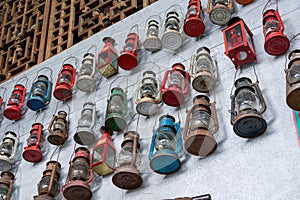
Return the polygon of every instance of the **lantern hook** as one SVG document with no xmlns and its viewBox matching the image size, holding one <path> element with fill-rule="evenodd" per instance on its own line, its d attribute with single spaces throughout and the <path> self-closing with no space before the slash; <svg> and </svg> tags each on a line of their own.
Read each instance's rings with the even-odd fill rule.
<svg viewBox="0 0 300 200">
<path fill-rule="evenodd" d="M 119 76 L 117 76 L 116 79 L 115 79 L 110 83 L 109 87 L 109 91 L 111 91 L 111 86 L 112 88 L 113 83 L 121 77 L 125 77 L 121 75 Z M 127 78 L 127 82 L 126 85 L 127 83 L 126 91 L 127 93 L 128 83 L 128 76 L 126 76 Z M 107 99 L 108 99 L 110 94 L 108 91 L 108 94 Z"/>
<path fill-rule="evenodd" d="M 69 116 L 70 112 L 70 107 L 68 103 L 67 102 L 66 104 L 68 108 L 68 113 L 67 113 Z M 60 101 L 58 101 L 56 105 L 55 111 L 54 114 L 57 112 L 58 105 Z M 66 103 L 65 102 L 63 100 L 62 104 Z"/>
<path fill-rule="evenodd" d="M 25 77 L 25 76 L 21 78 L 16 81 L 16 85 L 17 84 L 23 79 L 26 79 L 25 86 L 26 88 L 28 85 L 28 81 L 29 81 L 28 77 Z"/>
<path fill-rule="evenodd" d="M 43 67 L 45 68 L 42 68 L 38 70 L 34 79 L 35 81 L 38 76 L 39 72 L 45 69 L 49 70 L 50 72 L 50 78 L 52 82 L 52 78 L 53 70 L 48 67 Z"/>
<path fill-rule="evenodd" d="M 75 58 L 75 65 L 77 69 L 78 65 L 78 58 L 74 56 L 71 56 L 67 58 L 61 63 L 63 64 L 68 60 L 73 58 L 74 60 Z"/>
<path fill-rule="evenodd" d="M 255 65 L 251 66 L 253 67 L 254 74 L 256 79 L 256 82 L 259 83 L 258 77 L 255 67 Z"/>
<path fill-rule="evenodd" d="M 73 157 L 75 153 L 75 148 L 76 150 L 77 143 L 75 142 L 73 150 L 71 156 L 70 155 L 69 165 L 71 165 L 71 162 Z"/>
<path fill-rule="evenodd" d="M 271 1 L 273 0 L 268 0 L 265 5 L 263 9 L 262 14 L 263 14 L 268 6 L 271 5 Z M 278 10 L 278 0 L 276 0 L 276 8 L 274 9 Z"/>
<path fill-rule="evenodd" d="M 126 131 L 125 132 L 129 131 L 128 130 L 129 125 L 133 122 L 136 115 L 140 115 L 137 113 L 136 113 L 133 115 L 132 116 L 129 121 L 129 122 L 126 127 Z"/>
<path fill-rule="evenodd" d="M 92 45 L 92 47 L 91 45 L 87 51 L 87 53 L 90 52 L 91 49 L 95 48 L 94 52 L 96 57 L 97 49 L 97 45 Z"/>
<path fill-rule="evenodd" d="M 235 95 L 233 95 L 233 91 L 236 79 L 238 70 L 236 70 L 234 76 L 233 84 L 231 88 L 230 96 L 231 98 Z M 238 69 L 239 69 L 239 68 L 238 67 Z"/>
<path fill-rule="evenodd" d="M 37 120 L 41 113 L 42 113 L 40 109 L 37 113 L 36 111 L 36 115 L 35 122 L 37 122 Z M 43 124 L 45 117 L 45 112 L 43 112 L 43 116 L 42 119 L 41 124 Z"/>
<path fill-rule="evenodd" d="M 135 28 L 136 30 L 135 34 L 136 32 L 138 36 L 139 35 L 138 26 L 138 24 L 134 24 L 130 29 L 129 33 L 134 33 L 134 30 Z"/>
<path fill-rule="evenodd" d="M 0 97 L 2 97 L 3 100 L 5 98 L 7 91 L 8 90 L 4 87 L 0 87 L 0 90 L 3 90 L 3 95 L 2 96 L 0 94 Z"/>
<path fill-rule="evenodd" d="M 16 132 L 18 139 L 20 136 L 19 135 L 20 129 L 20 125 L 21 124 L 17 123 L 18 129 L 17 130 L 17 134 Z M 4 132 L 4 133 L 7 132 L 7 128 L 12 125 L 16 123 L 14 122 L 13 122 L 9 124 L 5 127 Z"/>
<path fill-rule="evenodd" d="M 62 145 L 58 145 L 60 146 L 57 146 L 53 152 L 50 157 L 50 159 L 51 161 L 53 157 L 57 150 L 58 150 L 58 153 L 56 161 L 60 160 L 59 159 L 60 154 L 62 147 Z"/>
</svg>

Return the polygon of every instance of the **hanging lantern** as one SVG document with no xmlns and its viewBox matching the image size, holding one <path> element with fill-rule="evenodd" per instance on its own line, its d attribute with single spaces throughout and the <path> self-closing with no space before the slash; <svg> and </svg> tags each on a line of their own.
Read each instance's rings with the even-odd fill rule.
<svg viewBox="0 0 300 200">
<path fill-rule="evenodd" d="M 67 118 L 67 113 L 64 111 L 58 111 L 58 114 L 53 116 L 50 123 L 48 127 L 49 135 L 47 138 L 48 142 L 54 145 L 62 145 L 67 140 L 68 136 L 68 132 L 69 124 Z"/>
<path fill-rule="evenodd" d="M 75 150 L 75 156 L 72 161 L 70 165 L 69 170 L 67 177 L 66 183 L 62 188 L 64 197 L 69 200 L 90 200 L 92 197 L 92 192 L 90 188 L 89 184 L 93 179 L 93 172 L 90 167 L 90 153 L 87 148 L 81 147 L 80 147 Z"/>
<path fill-rule="evenodd" d="M 95 104 L 91 102 L 86 102 L 85 104 L 84 102 L 83 108 L 81 112 L 81 116 L 78 122 L 77 130 L 74 136 L 74 140 L 79 144 L 84 145 L 89 145 L 95 142 L 96 138 L 96 135 L 93 129 L 96 123 L 96 113 Z"/>
<path fill-rule="evenodd" d="M 11 200 L 11 198 L 13 186 L 14 181 L 15 177 L 11 172 L 7 171 L 3 171 L 1 174 L 0 183 L 0 195 L 1 199 L 6 200 Z"/>
<path fill-rule="evenodd" d="M 289 59 L 288 68 L 286 71 L 286 101 L 289 107 L 294 110 L 300 111 L 300 49 L 297 49 L 292 51 L 289 55 Z"/>
<path fill-rule="evenodd" d="M 139 38 L 138 34 L 132 31 L 133 26 L 130 31 L 130 32 L 127 36 L 126 40 L 125 41 L 125 45 L 120 53 L 120 55 L 118 58 L 118 64 L 122 69 L 127 70 L 131 70 L 135 68 L 138 64 L 138 58 L 137 58 L 139 51 L 138 52 L 139 42 Z"/>
<path fill-rule="evenodd" d="M 251 31 L 242 19 L 238 17 L 234 17 L 228 21 L 228 26 L 222 30 L 224 39 L 225 51 L 226 56 L 227 56 L 231 59 L 235 66 L 237 68 L 242 65 L 253 61 L 256 62 L 256 55 L 254 47 L 253 39 L 253 35 Z"/>
<path fill-rule="evenodd" d="M 150 20 L 149 20 L 147 25 L 148 25 L 146 34 L 146 38 L 143 43 L 144 48 L 148 51 L 155 52 L 161 49 L 162 47 L 161 41 L 159 37 L 159 31 L 160 25 L 158 21 L 159 20 L 152 19 Z"/>
<path fill-rule="evenodd" d="M 188 72 L 184 71 L 185 69 L 184 65 L 180 63 L 177 63 L 173 64 L 172 69 L 165 72 L 163 82 L 162 80 L 161 91 L 163 92 L 162 97 L 162 101 L 166 104 L 170 106 L 176 107 L 181 105 L 184 101 L 185 99 L 185 95 L 188 94 L 189 90 L 190 77 Z"/>
<path fill-rule="evenodd" d="M 111 130 L 116 131 L 120 131 L 124 129 L 126 127 L 127 123 L 125 117 L 126 119 L 127 109 L 127 96 L 125 92 L 120 88 L 116 87 L 111 90 L 111 95 L 107 103 L 107 107 L 105 121 L 105 126 Z"/>
<path fill-rule="evenodd" d="M 202 47 L 197 50 L 196 56 L 195 54 L 192 58 L 190 73 L 190 76 L 193 78 L 192 85 L 195 90 L 199 92 L 206 93 L 210 91 L 215 88 L 216 83 L 217 79 L 217 75 L 216 62 L 212 58 L 210 55 L 210 51 L 207 47 Z"/>
<path fill-rule="evenodd" d="M 80 91 L 87 92 L 91 92 L 95 90 L 96 84 L 96 79 L 95 81 L 96 75 L 95 77 L 96 72 L 95 55 L 90 53 L 86 53 L 84 56 L 78 77 L 76 84 L 76 86 Z"/>
<path fill-rule="evenodd" d="M 272 10 L 268 10 L 263 13 L 263 30 L 265 39 L 264 48 L 267 53 L 271 55 L 278 56 L 283 54 L 289 49 L 290 43 L 290 42 L 286 35 L 283 34 L 284 29 L 284 25 L 277 9 L 276 10 L 270 9 Z"/>
<path fill-rule="evenodd" d="M 224 25 L 229 21 L 231 17 L 231 13 L 233 12 L 233 0 L 208 0 L 207 5 L 206 11 L 209 15 L 210 21 L 215 24 L 218 25 Z"/>
<path fill-rule="evenodd" d="M 74 85 L 76 74 L 76 69 L 70 64 L 64 64 L 59 74 L 58 73 L 58 78 L 56 84 L 53 95 L 56 99 L 64 101 L 70 100 L 72 97 L 72 89 Z"/>
<path fill-rule="evenodd" d="M 165 26 L 165 31 L 163 34 L 161 38 L 161 40 L 163 47 L 171 50 L 175 50 L 179 48 L 181 46 L 182 40 L 180 30 L 180 19 L 179 14 L 175 11 L 171 11 L 166 14 L 166 18 L 164 28 Z"/>
<path fill-rule="evenodd" d="M 1 143 L 0 146 L 0 171 L 7 171 L 11 169 L 13 162 L 14 157 L 15 159 L 16 150 L 17 152 L 18 139 L 16 133 L 12 132 L 13 131 L 9 131 L 5 133 Z"/>
<path fill-rule="evenodd" d="M 111 173 L 114 171 L 116 156 L 116 151 L 111 138 L 112 131 L 111 131 L 104 126 L 102 126 L 101 129 L 102 136 L 101 137 L 95 146 L 94 146 L 91 159 L 91 167 L 99 176 L 103 176 Z"/>
<path fill-rule="evenodd" d="M 43 137 L 43 125 L 40 123 L 35 123 L 32 125 L 32 129 L 31 129 L 29 138 L 27 140 L 27 147 L 24 148 L 23 157 L 26 161 L 30 162 L 37 163 L 41 161 L 43 157 L 41 149 L 43 145 L 44 140 Z"/>
<path fill-rule="evenodd" d="M 52 83 L 48 78 L 47 76 L 43 75 L 39 75 L 37 79 L 33 84 L 30 91 L 29 96 L 27 103 L 27 108 L 28 106 L 31 110 L 35 111 L 43 109 L 49 104 L 51 99 Z"/>
<path fill-rule="evenodd" d="M 157 106 L 161 101 L 160 81 L 156 78 L 156 74 L 152 71 L 146 71 L 143 73 L 143 77 L 142 79 L 138 84 L 138 86 L 135 92 L 134 98 L 136 105 L 137 103 L 136 109 L 139 114 L 146 116 L 152 115 L 156 113 L 157 111 Z"/>
<path fill-rule="evenodd" d="M 253 0 L 237 0 L 235 1 L 239 4 L 245 5 L 249 4 L 253 2 Z"/>
<path fill-rule="evenodd" d="M 259 136 L 263 134 L 267 128 L 267 124 L 265 120 L 262 116 L 262 114 L 266 109 L 266 105 L 260 89 L 257 82 L 252 84 L 252 80 L 246 77 L 242 77 L 235 81 L 235 88 L 236 86 L 235 92 L 233 96 L 231 96 L 231 124 L 233 124 L 233 128 L 235 133 L 239 136 L 245 138 L 254 138 Z"/>
<path fill-rule="evenodd" d="M 162 174 L 170 174 L 175 172 L 179 170 L 181 166 L 181 163 L 179 159 L 179 154 L 182 150 L 182 140 L 181 135 L 180 124 L 175 122 L 175 118 L 170 115 L 162 115 L 159 120 L 159 128 L 153 131 L 153 134 L 149 154 L 150 168 L 157 173 Z M 155 148 L 155 153 L 153 152 Z"/>
<path fill-rule="evenodd" d="M 184 27 L 183 27 L 185 34 L 191 37 L 197 37 L 203 34 L 205 30 L 205 25 L 203 21 L 204 21 L 204 15 L 202 11 L 201 0 L 189 0 L 189 4 L 187 10 L 186 16 L 184 22 Z"/>
<path fill-rule="evenodd" d="M 206 156 L 213 153 L 217 147 L 217 143 L 213 135 L 217 132 L 218 128 L 218 121 L 216 112 L 215 103 L 210 103 L 210 99 L 204 95 L 197 95 L 193 100 L 193 107 L 187 112 L 186 122 L 184 130 L 183 138 L 185 142 L 185 149 L 191 154 L 198 156 Z"/>
<path fill-rule="evenodd" d="M 26 89 L 23 85 L 19 84 L 17 84 L 14 86 L 14 90 L 13 90 L 8 102 L 7 106 L 3 113 L 3 114 L 7 119 L 12 120 L 17 120 L 21 118 L 24 111 L 25 110 L 24 105 L 25 98 L 26 94 Z"/>
<path fill-rule="evenodd" d="M 43 177 L 42 178 L 38 184 L 38 196 L 34 196 L 34 200 L 55 200 L 54 197 L 55 197 L 59 194 L 60 190 L 59 181 L 60 175 L 59 170 L 60 172 L 61 167 L 60 163 L 56 161 L 50 161 L 46 163 L 46 169 L 43 173 Z"/>
<path fill-rule="evenodd" d="M 125 133 L 124 134 L 124 139 L 121 145 L 122 148 L 119 154 L 117 159 L 118 167 L 115 174 L 113 175 L 112 180 L 113 184 L 122 189 L 132 190 L 138 188 L 142 185 L 143 181 L 143 180 L 138 169 L 137 168 L 140 164 L 141 160 L 139 151 L 140 145 L 138 141 L 139 137 L 138 133 L 134 131 L 129 131 Z"/>
<path fill-rule="evenodd" d="M 116 51 L 113 46 L 115 42 L 115 41 L 113 38 L 109 37 L 104 37 L 102 41 L 106 44 L 98 55 L 98 71 L 106 78 L 108 78 L 118 73 L 118 65 L 117 60 L 118 56 Z"/>
</svg>

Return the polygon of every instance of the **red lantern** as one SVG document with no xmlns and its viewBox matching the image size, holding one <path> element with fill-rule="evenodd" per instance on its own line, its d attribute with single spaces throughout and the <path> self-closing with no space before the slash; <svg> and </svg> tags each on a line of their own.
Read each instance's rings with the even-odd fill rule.
<svg viewBox="0 0 300 200">
<path fill-rule="evenodd" d="M 162 80 L 161 91 L 163 92 L 162 97 L 163 102 L 167 105 L 176 107 L 181 105 L 184 102 L 185 96 L 189 92 L 189 88 L 190 80 L 189 73 L 185 71 L 185 68 L 183 64 L 179 63 L 175 63 L 174 65 L 173 63 L 172 69 L 165 72 L 163 82 Z"/>
<path fill-rule="evenodd" d="M 277 9 L 275 10 L 271 9 L 266 11 L 263 14 L 263 30 L 265 38 L 264 48 L 265 50 L 268 54 L 276 56 L 284 54 L 289 48 L 290 44 L 290 42 L 286 35 L 283 34 L 284 29 L 284 25 Z"/>
<path fill-rule="evenodd" d="M 116 51 L 113 46 L 115 42 L 115 41 L 113 38 L 109 37 L 104 37 L 103 40 L 105 44 L 105 45 L 101 51 L 98 55 L 98 69 L 101 74 L 106 78 L 108 78 L 118 73 L 118 65 L 117 60 L 118 56 Z"/>
<path fill-rule="evenodd" d="M 17 120 L 21 118 L 24 109 L 23 107 L 26 94 L 26 89 L 24 86 L 20 84 L 16 84 L 8 102 L 6 109 L 5 109 L 3 114 L 7 119 L 12 120 Z"/>
<path fill-rule="evenodd" d="M 64 64 L 59 74 L 53 94 L 55 98 L 59 100 L 66 101 L 72 98 L 72 89 L 74 85 L 76 74 L 76 69 L 70 64 Z"/>
<path fill-rule="evenodd" d="M 256 55 L 254 47 L 253 39 L 253 35 L 249 28 L 248 27 L 242 19 L 238 17 L 234 17 L 228 21 L 228 26 L 222 30 L 223 32 L 224 41 L 225 49 L 225 54 L 231 59 L 235 66 L 237 68 L 242 65 L 248 63 L 252 61 L 256 62 Z"/>
<path fill-rule="evenodd" d="M 203 22 L 204 18 L 203 12 L 202 11 L 201 0 L 190 0 L 189 3 L 186 15 L 184 22 L 184 26 L 183 28 L 185 33 L 189 36 L 193 37 L 197 37 L 203 34 L 205 30 L 205 26 Z"/>
<path fill-rule="evenodd" d="M 43 125 L 40 123 L 35 123 L 32 125 L 32 129 L 31 129 L 29 138 L 27 140 L 27 147 L 24 148 L 23 157 L 26 161 L 36 163 L 41 161 L 42 159 L 42 153 L 41 148 L 43 141 Z"/>
</svg>

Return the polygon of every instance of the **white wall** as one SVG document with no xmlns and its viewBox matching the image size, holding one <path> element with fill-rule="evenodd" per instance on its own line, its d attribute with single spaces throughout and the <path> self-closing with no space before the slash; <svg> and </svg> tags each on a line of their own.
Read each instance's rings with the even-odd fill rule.
<svg viewBox="0 0 300 200">
<path fill-rule="evenodd" d="M 194 196 L 210 192 L 214 200 L 235 199 L 243 200 L 264 199 L 284 199 L 295 200 L 300 199 L 299 186 L 300 176 L 299 172 L 300 164 L 299 147 L 291 110 L 285 103 L 285 75 L 284 70 L 285 56 L 274 57 L 267 54 L 263 49 L 264 40 L 262 26 L 262 10 L 266 1 L 255 0 L 252 4 L 245 6 L 236 4 L 236 10 L 234 14 L 242 17 L 254 34 L 254 40 L 258 63 L 255 65 L 262 91 L 267 103 L 268 108 L 263 116 L 268 121 L 268 128 L 264 135 L 255 139 L 243 139 L 235 135 L 230 124 L 230 91 L 233 81 L 235 70 L 234 66 L 224 54 L 224 48 L 221 27 L 211 24 L 207 14 L 205 19 L 206 31 L 204 37 L 197 41 L 193 38 L 184 36 L 184 43 L 178 51 L 172 52 L 165 49 L 156 53 L 152 54 L 143 50 L 143 56 L 140 63 L 156 62 L 160 67 L 157 71 L 161 79 L 165 70 L 170 68 L 174 62 L 182 62 L 188 70 L 190 56 L 201 46 L 206 46 L 211 49 L 211 53 L 218 63 L 219 80 L 215 91 L 220 128 L 217 137 L 219 144 L 215 153 L 205 158 L 200 158 L 190 155 L 186 151 L 181 157 L 182 167 L 177 173 L 167 176 L 156 174 L 150 170 L 147 159 L 152 130 L 156 117 L 148 119 L 141 116 L 138 129 L 141 136 L 140 143 L 143 157 L 141 171 L 144 182 L 141 188 L 133 191 L 125 191 L 114 186 L 111 181 L 112 175 L 101 177 L 95 176 L 92 186 L 94 200 L 99 199 L 111 200 L 120 199 L 136 200 L 143 199 L 147 200 L 171 198 L 182 196 Z M 141 39 L 145 38 L 145 21 L 150 15 L 158 14 L 163 18 L 168 7 L 173 4 L 180 4 L 185 14 L 188 0 L 161 0 L 140 11 L 118 23 L 53 57 L 13 79 L 2 84 L 11 93 L 16 80 L 21 77 L 26 76 L 30 79 L 30 87 L 38 69 L 49 66 L 53 71 L 53 79 L 54 85 L 63 60 L 70 56 L 75 56 L 81 61 L 84 54 L 91 45 L 97 44 L 97 55 L 103 46 L 102 40 L 103 36 L 113 36 L 117 42 L 115 48 L 120 52 L 130 28 L 134 24 L 138 24 Z M 38 193 L 36 185 L 40 180 L 47 161 L 56 147 L 46 142 L 43 161 L 37 164 L 28 163 L 21 157 L 30 129 L 36 118 L 35 112 L 28 110 L 24 117 L 17 122 L 22 127 L 17 131 L 18 124 L 7 127 L 20 133 L 20 142 L 18 150 L 19 169 L 16 176 L 12 199 L 28 200 Z M 87 96 L 81 92 L 77 92 L 70 104 L 71 109 L 69 138 L 62 150 L 59 161 L 62 165 L 60 182 L 62 187 L 65 181 L 68 168 L 68 163 L 74 147 L 73 136 L 83 103 Z M 279 1 L 279 11 L 286 28 L 285 33 L 290 38 L 299 32 L 300 22 L 300 6 L 299 1 L 291 0 L 287 1 Z M 104 122 L 107 96 L 109 92 L 109 85 L 115 78 L 103 79 L 94 95 L 96 103 L 98 117 L 96 131 Z M 152 66 L 140 64 L 134 71 L 124 71 L 120 68 L 120 75 L 126 75 L 130 78 L 128 92 L 130 111 L 135 112 L 132 97 L 136 82 L 144 70 L 152 68 Z M 53 96 L 51 102 L 45 112 L 44 127 L 47 127 L 58 102 Z M 191 100 L 197 93 L 192 91 L 185 105 L 180 109 L 182 128 L 185 123 L 185 110 L 191 106 Z M 248 67 L 239 71 L 238 76 L 248 76 L 254 81 L 255 79 L 252 68 Z M 159 115 L 170 113 L 178 119 L 176 109 L 162 105 Z M 115 146 L 119 152 L 119 148 L 124 136 L 120 133 L 113 136 Z M 0 130 L 2 134 L 11 121 L 4 119 L 1 124 Z M 290 51 L 299 47 L 300 40 L 296 40 L 291 43 Z M 135 130 L 137 121 L 133 121 L 129 128 Z M 207 1 L 202 1 L 204 11 Z M 56 199 L 64 199 L 61 193 Z M 274 3 L 271 8 L 276 8 Z M 27 85 L 27 90 L 31 89 Z"/>
</svg>

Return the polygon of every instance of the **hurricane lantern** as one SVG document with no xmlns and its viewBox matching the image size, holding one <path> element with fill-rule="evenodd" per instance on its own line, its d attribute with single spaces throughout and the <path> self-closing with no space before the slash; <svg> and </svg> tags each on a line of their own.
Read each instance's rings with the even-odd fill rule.
<svg viewBox="0 0 300 200">
<path fill-rule="evenodd" d="M 53 95 L 56 99 L 64 101 L 70 100 L 72 97 L 72 89 L 74 85 L 76 74 L 76 68 L 75 68 L 70 64 L 64 64 L 59 74 L 58 73 L 58 78 L 56 84 Z"/>
<path fill-rule="evenodd" d="M 103 41 L 105 44 L 103 48 L 99 54 L 98 55 L 98 63 L 97 68 L 98 66 L 98 70 L 105 78 L 109 78 L 114 75 L 118 73 L 118 65 L 117 61 L 118 55 L 113 45 L 114 45 L 115 41 L 113 38 L 109 37 L 105 37 L 104 36 Z"/>
<path fill-rule="evenodd" d="M 189 73 L 185 71 L 185 68 L 183 64 L 179 63 L 175 63 L 174 65 L 173 63 L 172 69 L 168 70 L 165 72 L 161 87 L 162 95 L 162 101 L 166 104 L 170 106 L 177 107 L 181 105 L 184 101 L 185 99 L 185 95 L 188 94 L 190 81 Z"/>
<path fill-rule="evenodd" d="M 139 80 L 138 86 L 135 92 L 134 98 L 136 105 L 136 109 L 138 113 L 144 116 L 147 116 L 152 115 L 156 113 L 158 108 L 157 106 L 161 101 L 160 81 L 156 78 L 156 74 L 152 71 L 146 71 L 143 73 L 143 77 L 140 82 Z"/>
<path fill-rule="evenodd" d="M 185 17 L 183 29 L 186 35 L 190 36 L 191 37 L 197 37 L 203 34 L 205 30 L 205 25 L 203 21 L 204 21 L 204 15 L 202 11 L 201 0 L 189 0 L 189 2 L 186 15 Z"/>
<path fill-rule="evenodd" d="M 96 139 L 96 135 L 93 129 L 94 129 L 96 122 L 96 111 L 95 104 L 91 102 L 88 102 L 84 103 L 80 118 L 78 121 L 78 124 L 76 132 L 74 136 L 74 140 L 79 144 L 84 145 L 89 145 L 94 143 Z"/>
<path fill-rule="evenodd" d="M 116 158 L 116 150 L 112 141 L 111 135 L 112 131 L 108 129 L 104 126 L 102 126 L 101 129 L 102 136 L 101 137 L 95 146 L 94 146 L 91 159 L 91 166 L 95 173 L 96 172 L 99 176 L 103 176 L 111 173 L 114 171 Z"/>
<path fill-rule="evenodd" d="M 192 86 L 195 90 L 199 92 L 206 93 L 210 91 L 215 88 L 216 83 L 217 79 L 217 70 L 216 63 L 210 55 L 210 51 L 207 47 L 202 47 L 197 50 L 196 56 L 195 54 L 192 58 L 192 59 L 190 71 L 190 75 L 193 79 L 192 82 Z"/>
<path fill-rule="evenodd" d="M 142 185 L 143 181 L 143 180 L 137 167 L 139 167 L 141 160 L 140 154 L 139 151 L 140 145 L 138 141 L 139 139 L 139 135 L 137 132 L 133 131 L 128 131 L 124 133 L 124 139 L 122 143 L 121 142 L 121 147 L 122 147 L 119 154 L 118 155 L 117 160 L 118 166 L 116 170 L 116 173 L 113 175 L 112 180 L 113 184 L 122 189 L 132 190 L 138 188 Z"/>
<path fill-rule="evenodd" d="M 9 99 L 6 107 L 3 113 L 3 114 L 7 119 L 12 120 L 17 120 L 21 118 L 25 109 L 25 105 L 26 89 L 23 85 L 19 84 L 16 84 Z"/>
<path fill-rule="evenodd" d="M 38 196 L 34 196 L 34 200 L 55 200 L 54 196 L 55 197 L 58 195 L 60 191 L 60 187 L 59 182 L 61 165 L 59 162 L 55 161 L 48 161 L 46 164 L 46 169 L 43 173 L 43 176 L 37 186 L 38 188 Z"/>
<path fill-rule="evenodd" d="M 256 62 L 256 55 L 254 47 L 253 39 L 253 35 L 251 31 L 242 19 L 238 17 L 234 17 L 229 20 L 228 25 L 227 27 L 222 30 L 224 39 L 225 51 L 226 56 L 228 56 L 234 64 L 236 68 L 236 69 L 242 65 L 253 61 Z"/>
<path fill-rule="evenodd" d="M 14 174 L 8 171 L 4 171 L 1 173 L 0 182 L 0 198 L 4 200 L 11 200 L 12 191 L 13 187 L 13 185 L 15 178 Z"/>
<path fill-rule="evenodd" d="M 224 25 L 229 21 L 231 17 L 231 13 L 233 12 L 233 8 L 234 4 L 233 5 L 233 0 L 208 0 L 207 4 L 206 11 L 209 15 L 210 21 L 215 24 L 218 25 Z"/>
<path fill-rule="evenodd" d="M 81 69 L 80 67 L 78 78 L 76 82 L 76 86 L 80 91 L 87 92 L 91 92 L 95 90 L 96 84 L 96 70 L 95 55 L 91 53 L 86 53 L 83 57 Z"/>
<path fill-rule="evenodd" d="M 284 25 L 277 9 L 275 10 L 271 9 L 266 11 L 263 14 L 263 31 L 265 39 L 264 48 L 267 53 L 271 55 L 278 56 L 283 54 L 289 49 L 290 43 L 290 42 L 286 35 L 283 34 L 284 29 Z"/>
<path fill-rule="evenodd" d="M 30 133 L 30 135 L 27 140 L 27 145 L 24 149 L 24 151 L 22 155 L 25 160 L 29 162 L 36 163 L 40 162 L 41 161 L 43 157 L 41 148 L 42 149 L 44 141 L 43 136 L 43 125 L 40 123 L 33 123 L 32 126 Z"/>
<path fill-rule="evenodd" d="M 159 36 L 159 31 L 160 25 L 158 21 L 158 20 L 153 19 L 148 21 L 146 36 L 145 41 L 144 39 L 143 45 L 146 50 L 151 52 L 155 52 L 161 49 L 162 48 L 162 44 L 160 39 Z"/>
<path fill-rule="evenodd" d="M 68 200 L 90 200 L 92 197 L 92 192 L 90 188 L 89 184 L 93 179 L 93 171 L 90 167 L 90 154 L 89 150 L 84 147 L 80 147 L 75 150 L 75 156 L 72 161 L 70 165 L 65 186 L 64 184 L 62 188 L 64 197 Z"/>
<path fill-rule="evenodd" d="M 245 5 L 249 4 L 253 2 L 253 0 L 237 0 L 235 1 L 239 4 Z"/>
<path fill-rule="evenodd" d="M 181 165 L 179 158 L 179 154 L 182 150 L 182 139 L 181 135 L 180 124 L 175 122 L 175 118 L 170 115 L 162 115 L 159 120 L 159 127 L 153 131 L 153 135 L 149 152 L 150 168 L 155 172 L 161 174 L 171 174 L 176 172 L 180 169 Z"/>
<path fill-rule="evenodd" d="M 107 102 L 107 107 L 105 121 L 105 126 L 111 130 L 115 131 L 119 131 L 123 130 L 126 126 L 127 124 L 126 119 L 127 109 L 127 97 L 126 92 L 122 91 L 124 90 L 118 87 L 116 87 L 111 90 L 111 95 Z"/>
<path fill-rule="evenodd" d="M 48 78 L 47 76 L 43 75 L 39 75 L 37 79 L 33 84 L 31 88 L 27 102 L 27 107 L 34 111 L 40 110 L 45 108 L 50 102 L 51 99 L 52 83 Z"/>
<path fill-rule="evenodd" d="M 67 113 L 64 111 L 58 111 L 58 114 L 53 116 L 50 123 L 49 124 L 48 128 L 49 134 L 47 138 L 48 142 L 54 145 L 62 145 L 66 141 L 68 137 L 68 133 L 69 123 L 67 119 Z"/>
<path fill-rule="evenodd" d="M 267 124 L 265 120 L 262 116 L 262 114 L 266 109 L 266 104 L 263 97 L 260 89 L 258 83 L 252 83 L 251 78 L 243 77 L 236 80 L 234 85 L 236 89 L 235 90 L 234 95 L 231 96 L 231 123 L 233 127 L 234 132 L 239 136 L 245 138 L 254 138 L 259 136 L 263 134 L 267 128 Z"/>
<path fill-rule="evenodd" d="M 162 36 L 161 39 L 161 40 L 163 47 L 171 50 L 175 50 L 179 48 L 181 46 L 182 40 L 180 30 L 181 23 L 180 25 L 180 19 L 179 14 L 175 11 L 171 11 L 166 14 L 165 26 L 164 24 L 165 31 Z"/>
<path fill-rule="evenodd" d="M 18 142 L 17 134 L 11 131 L 7 131 L 4 135 L 4 137 L 0 145 L 0 171 L 7 171 L 11 169 L 13 163 L 13 159 L 14 159 L 16 154 Z"/>
</svg>

